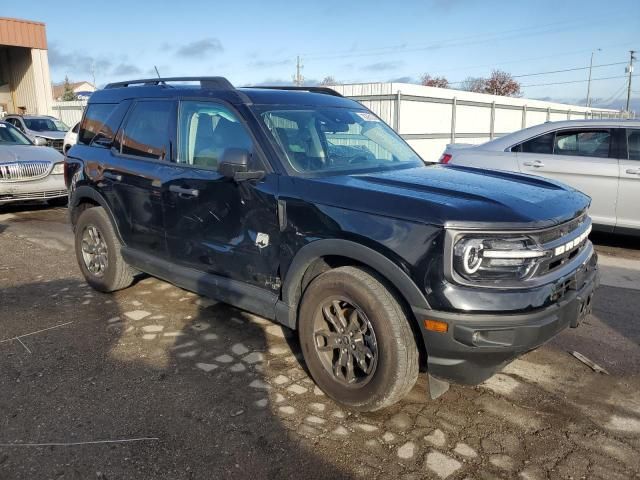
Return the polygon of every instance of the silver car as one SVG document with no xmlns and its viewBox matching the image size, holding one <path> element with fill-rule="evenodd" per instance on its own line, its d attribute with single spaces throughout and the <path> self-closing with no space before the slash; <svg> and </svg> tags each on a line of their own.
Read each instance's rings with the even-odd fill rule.
<svg viewBox="0 0 640 480">
<path fill-rule="evenodd" d="M 533 174 L 558 180 L 588 194 L 592 199 L 590 213 L 595 227 L 605 231 L 640 235 L 640 120 L 574 120 L 570 121 L 550 122 L 509 134 L 477 146 L 457 144 L 447 146 L 440 162 L 486 169 L 511 171 Z"/>
<path fill-rule="evenodd" d="M 46 200 L 53 204 L 64 205 L 67 200 L 67 191 L 64 181 L 64 156 L 52 148 L 34 145 L 28 138 L 17 129 L 8 123 L 0 122 L 0 205 L 8 203 L 29 200 Z"/>
<path fill-rule="evenodd" d="M 45 145 L 56 149 L 62 153 L 64 138 L 69 127 L 61 121 L 54 117 L 38 115 L 8 115 L 3 120 L 11 124 L 22 132 L 33 142 L 42 142 L 37 139 L 42 139 Z"/>
</svg>

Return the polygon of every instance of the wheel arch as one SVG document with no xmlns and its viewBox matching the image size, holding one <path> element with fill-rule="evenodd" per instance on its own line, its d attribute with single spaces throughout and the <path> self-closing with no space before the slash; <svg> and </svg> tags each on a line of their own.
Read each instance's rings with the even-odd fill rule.
<svg viewBox="0 0 640 480">
<path fill-rule="evenodd" d="M 352 241 L 340 239 L 323 239 L 309 243 L 299 250 L 288 269 L 282 285 L 282 301 L 296 312 L 305 287 L 314 278 L 325 270 L 323 264 L 330 266 L 330 259 L 345 259 L 357 264 L 371 269 L 392 285 L 408 306 L 430 309 L 429 305 L 424 295 L 407 273 L 391 260 L 382 254 L 371 248 Z"/>
<path fill-rule="evenodd" d="M 124 245 L 123 239 L 113 213 L 106 200 L 99 192 L 92 188 L 84 185 L 76 188 L 71 195 L 69 201 L 69 217 L 71 224 L 74 229 L 78 219 L 84 209 L 99 206 L 105 210 L 112 224 L 119 241 Z"/>
</svg>

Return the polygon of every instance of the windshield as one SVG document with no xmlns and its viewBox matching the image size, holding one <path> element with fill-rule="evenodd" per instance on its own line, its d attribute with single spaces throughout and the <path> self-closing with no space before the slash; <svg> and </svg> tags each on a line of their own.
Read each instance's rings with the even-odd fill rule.
<svg viewBox="0 0 640 480">
<path fill-rule="evenodd" d="M 56 119 L 44 118 L 23 118 L 24 122 L 26 126 L 29 130 L 41 132 L 44 131 L 56 131 L 65 132 L 69 130 L 69 127 L 65 125 L 62 121 Z"/>
<path fill-rule="evenodd" d="M 31 145 L 31 141 L 17 129 L 9 124 L 5 123 L 0 123 L 0 145 Z"/>
<path fill-rule="evenodd" d="M 283 151 L 292 169 L 303 174 L 358 172 L 362 170 L 404 168 L 411 166 L 423 165 L 423 161 L 392 129 L 374 115 L 366 110 L 353 110 L 333 107 L 327 108 L 308 108 L 265 110 L 259 113 L 267 128 Z"/>
</svg>

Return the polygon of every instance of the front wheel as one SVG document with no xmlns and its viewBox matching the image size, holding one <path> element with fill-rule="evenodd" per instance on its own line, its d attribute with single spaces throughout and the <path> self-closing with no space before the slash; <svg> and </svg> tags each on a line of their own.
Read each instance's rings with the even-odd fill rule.
<svg viewBox="0 0 640 480">
<path fill-rule="evenodd" d="M 87 283 L 97 290 L 104 292 L 111 292 L 128 287 L 133 281 L 133 271 L 121 256 L 121 245 L 110 219 L 103 207 L 94 207 L 83 210 L 78 219 L 75 230 L 75 250 L 78 263 Z"/>
<path fill-rule="evenodd" d="M 355 267 L 340 267 L 324 273 L 314 279 L 304 293 L 300 310 L 299 329 L 300 343 L 307 366 L 313 378 L 321 389 L 334 400 L 350 408 L 361 411 L 372 411 L 384 408 L 398 402 L 416 383 L 418 372 L 418 350 L 408 319 L 396 297 L 373 272 Z"/>
</svg>

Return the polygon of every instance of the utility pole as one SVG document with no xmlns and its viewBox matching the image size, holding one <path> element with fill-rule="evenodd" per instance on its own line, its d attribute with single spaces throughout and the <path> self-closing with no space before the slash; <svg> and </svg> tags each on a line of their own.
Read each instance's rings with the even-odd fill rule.
<svg viewBox="0 0 640 480">
<path fill-rule="evenodd" d="M 631 85 L 632 81 L 633 65 L 633 61 L 636 59 L 634 55 L 636 53 L 634 50 L 630 50 L 630 60 L 628 68 L 628 85 L 626 105 L 625 109 L 628 114 L 630 111 Z"/>
<path fill-rule="evenodd" d="M 301 73 L 301 71 L 304 67 L 301 63 L 301 61 L 300 56 L 297 56 L 296 65 L 296 73 L 294 77 L 293 78 L 293 82 L 295 86 L 302 86 L 304 82 L 304 78 Z"/>
<path fill-rule="evenodd" d="M 592 74 L 593 59 L 595 51 L 591 51 L 591 55 L 588 79 L 588 86 L 586 100 L 586 106 L 589 107 L 591 103 L 590 95 L 590 91 Z M 601 51 L 600 47 L 596 51 Z"/>
</svg>

